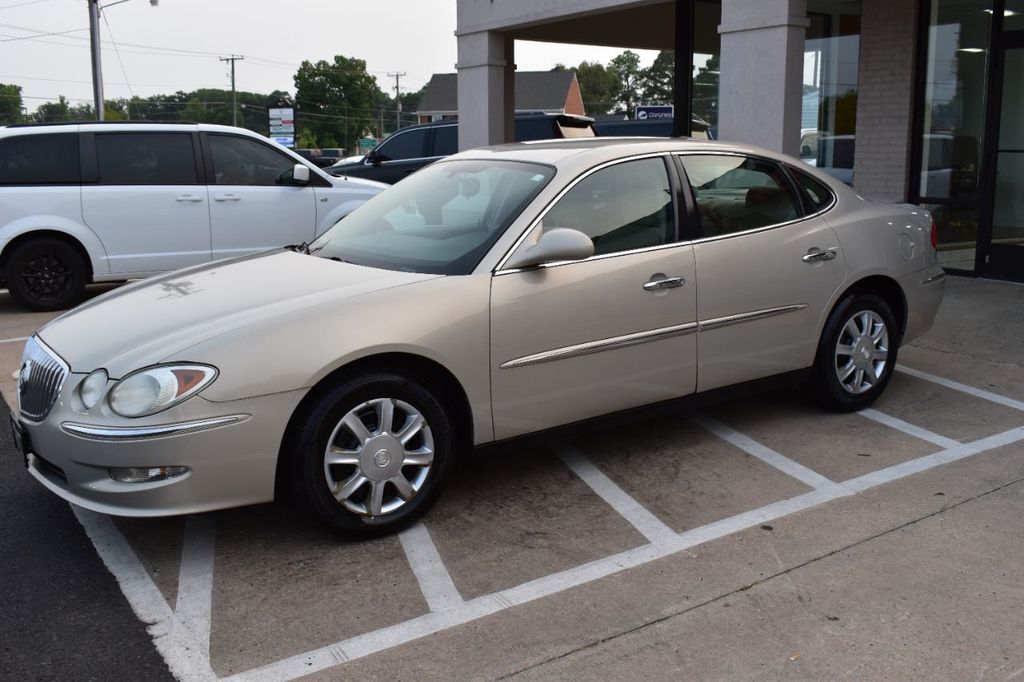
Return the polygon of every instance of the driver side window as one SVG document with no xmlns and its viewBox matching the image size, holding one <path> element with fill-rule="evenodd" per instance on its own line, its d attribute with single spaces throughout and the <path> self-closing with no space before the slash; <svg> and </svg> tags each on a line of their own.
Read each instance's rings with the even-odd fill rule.
<svg viewBox="0 0 1024 682">
<path fill-rule="evenodd" d="M 595 255 L 613 253 L 665 244 L 673 240 L 675 229 L 671 186 L 664 160 L 658 157 L 620 163 L 600 170 L 586 177 L 571 189 L 543 218 L 544 231 L 556 228 L 570 228 L 578 230 L 592 238 L 595 248 Z"/>
<path fill-rule="evenodd" d="M 270 147 L 253 140 L 235 136 L 211 134 L 208 138 L 213 164 L 214 175 L 211 184 L 245 186 L 278 186 L 282 184 L 282 179 L 289 176 L 295 165 L 294 160 Z"/>
</svg>

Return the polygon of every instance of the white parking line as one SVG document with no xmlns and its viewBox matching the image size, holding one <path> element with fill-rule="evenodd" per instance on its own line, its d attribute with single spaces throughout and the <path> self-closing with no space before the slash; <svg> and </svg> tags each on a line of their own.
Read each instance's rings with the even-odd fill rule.
<svg viewBox="0 0 1024 682">
<path fill-rule="evenodd" d="M 215 530 L 213 514 L 190 515 L 186 520 L 180 565 L 175 612 L 178 621 L 191 631 L 193 637 L 202 649 L 202 653 L 208 657 L 209 653 L 212 612 Z"/>
<path fill-rule="evenodd" d="M 841 484 L 832 483 L 794 498 L 787 499 L 679 534 L 670 542 L 658 545 L 649 544 L 534 580 L 512 588 L 464 602 L 456 608 L 428 614 L 232 676 L 229 680 L 243 682 L 290 680 L 379 652 L 532 601 L 592 582 L 598 579 L 669 556 L 683 550 L 844 497 L 994 448 L 1024 440 L 1024 426 L 1006 432 L 878 471 Z"/>
<path fill-rule="evenodd" d="M 447 570 L 426 527 L 422 523 L 418 523 L 398 535 L 410 566 L 419 584 L 430 611 L 435 612 L 447 610 L 464 603 Z"/>
<path fill-rule="evenodd" d="M 1024 402 L 1016 400 L 981 389 L 944 378 L 902 365 L 897 365 L 895 369 L 905 374 L 931 382 L 993 402 L 1019 410 L 1024 411 Z"/>
<path fill-rule="evenodd" d="M 563 462 L 598 495 L 651 542 L 657 545 L 675 541 L 678 537 L 675 532 L 623 490 L 577 449 L 567 444 L 559 444 L 554 449 Z"/>
<path fill-rule="evenodd" d="M 694 414 L 689 417 L 693 422 L 738 448 L 811 487 L 817 489 L 822 489 L 837 485 L 834 482 L 809 468 L 790 459 L 742 434 L 728 426 L 702 414 Z"/>
<path fill-rule="evenodd" d="M 944 448 L 953 448 L 960 445 L 959 441 L 940 435 L 874 409 L 869 408 L 858 411 L 859 415 L 914 437 L 940 446 Z"/>
<path fill-rule="evenodd" d="M 22 342 L 27 341 L 29 337 L 19 337 L 15 338 L 4 339 L 0 340 L 0 344 L 4 344 Z"/>
<path fill-rule="evenodd" d="M 191 631 L 180 623 L 134 552 L 110 517 L 70 505 L 72 510 L 96 549 L 98 555 L 115 578 L 134 613 L 146 625 L 155 647 L 162 656 L 173 675 L 179 679 L 204 681 L 217 679 L 210 665 L 207 646 L 203 647 L 191 637 Z"/>
</svg>

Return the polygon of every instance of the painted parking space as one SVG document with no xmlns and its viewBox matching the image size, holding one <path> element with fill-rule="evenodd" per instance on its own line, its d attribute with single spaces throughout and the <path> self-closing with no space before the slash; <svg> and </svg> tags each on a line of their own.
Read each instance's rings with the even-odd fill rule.
<svg viewBox="0 0 1024 682">
<path fill-rule="evenodd" d="M 290 679 L 322 671 L 328 680 L 364 660 L 473 623 L 484 630 L 495 625 L 490 616 L 523 610 L 613 576 L 642 575 L 649 566 L 733 535 L 771 525 L 798 513 L 829 508 L 905 479 L 976 456 L 1000 452 L 1024 440 L 1024 403 L 983 386 L 908 366 L 895 375 L 891 390 L 872 410 L 850 415 L 827 414 L 807 405 L 794 393 L 773 393 L 721 405 L 702 413 L 651 417 L 567 439 L 466 457 L 445 494 L 423 523 L 396 537 L 362 543 L 343 543 L 277 504 L 178 519 L 117 521 L 79 509 L 77 514 L 140 619 L 147 623 L 155 645 L 176 675 L 189 679 Z M 973 417 L 964 419 L 955 406 L 967 404 Z"/>
</svg>

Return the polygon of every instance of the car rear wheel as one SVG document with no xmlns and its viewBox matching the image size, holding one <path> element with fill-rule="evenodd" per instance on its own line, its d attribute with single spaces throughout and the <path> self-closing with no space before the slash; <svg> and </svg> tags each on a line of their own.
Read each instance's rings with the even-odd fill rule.
<svg viewBox="0 0 1024 682">
<path fill-rule="evenodd" d="M 893 311 L 884 299 L 872 294 L 854 294 L 843 300 L 829 316 L 821 337 L 809 387 L 813 397 L 824 406 L 839 411 L 854 411 L 867 407 L 882 393 L 890 380 L 896 361 L 899 342 L 899 332 Z"/>
<path fill-rule="evenodd" d="M 88 277 L 87 266 L 79 252 L 64 240 L 48 237 L 42 237 L 27 241 L 17 246 L 8 258 L 5 273 L 8 288 L 13 298 L 23 306 L 36 311 L 52 311 L 68 308 L 81 300 Z"/>
<path fill-rule="evenodd" d="M 451 422 L 442 403 L 426 388 L 399 375 L 373 374 L 343 383 L 325 392 L 300 418 L 290 453 L 292 464 L 291 486 L 293 497 L 323 523 L 349 538 L 368 538 L 396 532 L 421 518 L 437 498 L 453 456 L 453 438 Z"/>
</svg>

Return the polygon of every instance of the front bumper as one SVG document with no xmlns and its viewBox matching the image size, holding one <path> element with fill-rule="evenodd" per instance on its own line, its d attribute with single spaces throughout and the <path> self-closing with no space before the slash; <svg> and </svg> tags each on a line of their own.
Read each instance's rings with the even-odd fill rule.
<svg viewBox="0 0 1024 682">
<path fill-rule="evenodd" d="M 230 507 L 267 502 L 273 499 L 277 460 L 285 426 L 303 394 L 302 390 L 222 403 L 207 401 L 198 396 L 168 411 L 142 420 L 117 420 L 99 415 L 88 416 L 74 410 L 69 396 L 83 376 L 71 375 L 51 413 L 42 421 L 17 420 L 26 435 L 28 472 L 48 489 L 72 503 L 97 512 L 121 516 L 150 517 L 195 513 Z M 110 468 L 145 468 L 150 467 L 187 467 L 187 473 L 163 480 L 133 483 L 114 481 L 110 475 Z"/>
</svg>

